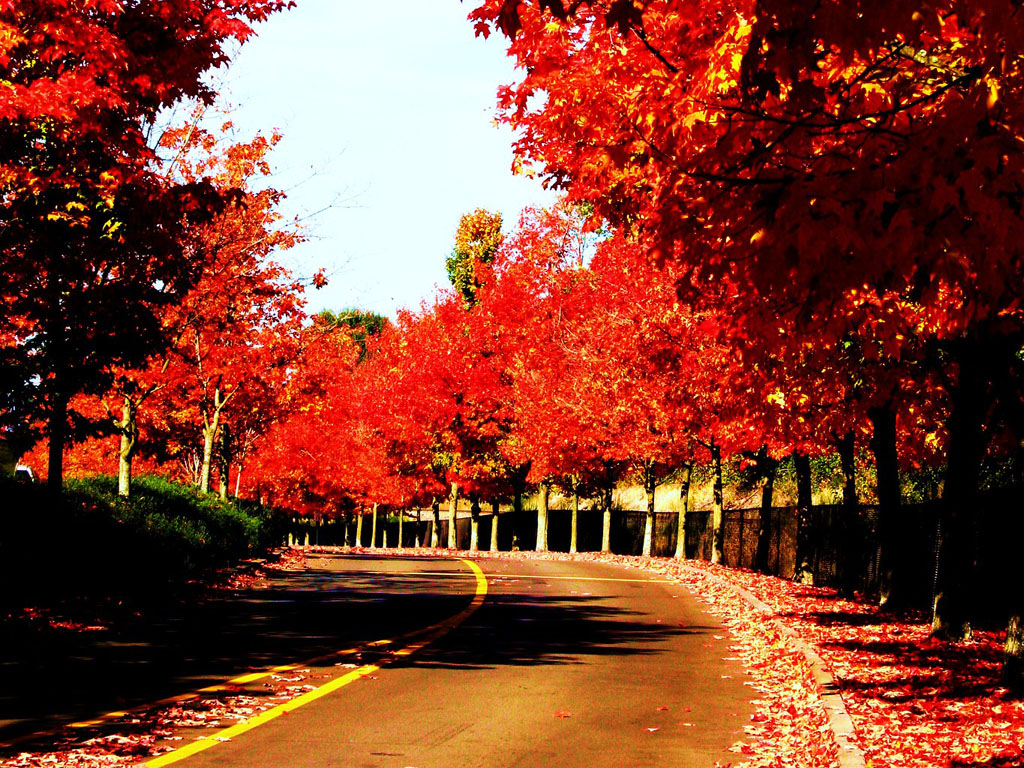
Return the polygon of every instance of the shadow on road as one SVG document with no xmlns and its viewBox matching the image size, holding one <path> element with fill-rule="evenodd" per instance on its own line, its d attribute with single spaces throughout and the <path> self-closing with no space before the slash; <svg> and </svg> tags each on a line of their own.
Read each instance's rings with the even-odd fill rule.
<svg viewBox="0 0 1024 768">
<path fill-rule="evenodd" d="M 428 654 L 409 660 L 414 666 L 477 669 L 507 665 L 528 666 L 583 663 L 584 657 L 617 655 L 622 656 L 650 655 L 662 652 L 656 646 L 671 637 L 712 631 L 705 627 L 677 627 L 654 624 L 640 613 L 608 604 L 610 599 L 591 596 L 550 596 L 523 594 L 505 595 L 489 595 L 484 605 L 470 622 Z"/>
<path fill-rule="evenodd" d="M 141 613 L 101 631 L 77 632 L 15 620 L 0 623 L 0 742 L 60 723 L 127 708 L 195 690 L 245 672 L 290 663 L 428 626 L 465 608 L 473 585 L 471 573 L 450 561 L 424 557 L 421 572 L 395 572 L 395 559 L 370 557 L 322 558 L 325 567 L 275 576 L 265 590 L 213 592 L 188 600 L 145 608 Z M 649 618 L 593 595 L 549 596 L 505 589 L 491 594 L 471 620 L 431 648 L 400 663 L 423 668 L 476 669 L 510 665 L 576 664 L 585 656 L 654 654 L 658 643 L 675 635 L 711 632 L 709 627 L 678 627 L 653 624 Z"/>
<path fill-rule="evenodd" d="M 123 709 L 201 688 L 251 670 L 292 663 L 357 644 L 418 628 L 459 611 L 465 604 L 466 574 L 460 583 L 423 577 L 394 579 L 366 568 L 339 574 L 326 568 L 276 575 L 265 590 L 211 591 L 181 599 L 138 606 L 136 611 L 96 617 L 82 623 L 80 605 L 73 620 L 59 613 L 40 620 L 21 614 L 0 622 L 0 742 L 58 721 L 84 719 L 109 710 Z M 82 625 L 97 623 L 104 628 L 87 630 Z"/>
</svg>

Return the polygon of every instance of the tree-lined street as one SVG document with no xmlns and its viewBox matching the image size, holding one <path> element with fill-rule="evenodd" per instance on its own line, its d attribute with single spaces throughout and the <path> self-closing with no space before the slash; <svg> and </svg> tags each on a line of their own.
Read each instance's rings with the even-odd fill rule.
<svg viewBox="0 0 1024 768">
<path fill-rule="evenodd" d="M 929 749 L 951 768 L 1010 768 L 1024 757 L 1024 596 L 1018 571 L 1024 457 L 1024 18 L 1016 0 L 700 0 L 477 0 L 464 6 L 462 33 L 506 57 L 495 88 L 493 124 L 509 133 L 510 173 L 537 186 L 541 205 L 499 211 L 483 191 L 450 219 L 451 239 L 427 244 L 426 209 L 493 185 L 461 119 L 430 126 L 423 100 L 454 105 L 487 78 L 467 59 L 460 73 L 438 8 L 406 0 L 373 17 L 367 3 L 339 0 L 304 38 L 291 0 L 9 0 L 0 3 L 0 500 L 0 731 L 4 768 L 95 768 L 127 763 L 379 765 L 709 765 L 749 756 L 752 768 L 926 768 Z M 323 289 L 351 278 L 333 257 L 313 266 L 296 254 L 318 236 L 315 214 L 337 211 L 311 167 L 306 182 L 285 181 L 289 129 L 231 103 L 229 67 L 255 34 L 272 28 L 290 40 L 265 58 L 305 94 L 321 148 L 342 150 L 351 124 L 328 116 L 342 101 L 367 130 L 351 130 L 392 200 L 364 259 L 390 252 L 366 283 L 393 283 L 428 262 L 448 283 L 424 287 L 418 305 L 331 306 Z M 296 48 L 335 64 L 346 40 L 367 51 L 358 67 L 298 66 Z M 433 156 L 454 137 L 462 153 L 440 174 L 405 150 Z M 334 230 L 323 240 L 343 254 L 350 235 Z"/>
</svg>

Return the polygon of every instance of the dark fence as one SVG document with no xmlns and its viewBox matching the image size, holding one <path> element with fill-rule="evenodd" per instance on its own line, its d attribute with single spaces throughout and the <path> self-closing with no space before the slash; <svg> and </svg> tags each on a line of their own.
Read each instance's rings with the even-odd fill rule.
<svg viewBox="0 0 1024 768">
<path fill-rule="evenodd" d="M 838 505 L 818 505 L 811 508 L 807 538 L 814 584 L 848 587 L 875 595 L 880 586 L 880 532 L 878 509 L 873 506 L 861 506 L 852 511 Z M 983 584 L 1009 584 L 1017 579 L 1012 571 L 1020 541 L 1024 539 L 1024 516 L 1017 496 L 988 499 L 976 513 L 975 561 Z M 896 547 L 913 602 L 924 607 L 930 605 L 934 587 L 941 530 L 939 506 L 932 504 L 903 505 Z M 724 510 L 723 515 L 723 563 L 733 567 L 755 568 L 761 524 L 759 508 Z M 796 567 L 798 519 L 796 507 L 774 507 L 768 522 L 767 572 L 791 579 Z M 641 554 L 646 515 L 645 511 L 613 510 L 611 518 L 611 550 L 617 554 L 636 555 Z M 513 532 L 518 531 L 518 548 L 532 549 L 536 540 L 537 512 L 527 509 L 517 518 L 511 511 L 499 514 L 499 550 L 513 549 Z M 686 515 L 686 558 L 711 560 L 712 548 L 711 511 L 697 510 Z M 678 514 L 674 512 L 655 513 L 652 555 L 670 557 L 676 550 Z M 402 527 L 402 547 L 429 546 L 433 522 L 430 509 L 410 513 Z M 589 509 L 578 512 L 578 551 L 597 551 L 601 547 L 603 512 Z M 345 521 L 339 520 L 316 526 L 301 526 L 293 529 L 300 544 L 308 533 L 310 542 L 337 546 L 345 542 Z M 569 551 L 571 532 L 571 511 L 550 510 L 548 540 L 551 551 Z M 399 546 L 399 524 L 393 515 L 385 525 L 383 514 L 378 523 L 378 546 L 383 544 L 383 530 L 387 531 L 387 547 Z M 466 550 L 470 544 L 470 517 L 461 515 L 457 521 L 457 547 Z M 490 549 L 492 514 L 480 514 L 479 549 Z M 448 510 L 442 510 L 439 532 L 439 546 L 447 546 Z M 365 517 L 362 529 L 362 546 L 371 546 L 371 518 Z M 349 540 L 354 541 L 355 524 L 349 520 Z"/>
<path fill-rule="evenodd" d="M 753 568 L 760 523 L 760 509 L 724 510 L 723 521 L 725 564 Z M 772 509 L 770 569 L 780 575 L 791 576 L 794 570 L 796 538 L 796 510 L 790 506 Z M 399 544 L 399 522 L 392 515 L 385 524 L 383 514 L 378 521 L 378 547 L 386 540 L 388 547 L 429 546 L 433 524 L 430 510 L 410 511 L 402 527 L 402 540 Z M 633 510 L 612 510 L 610 541 L 612 552 L 638 556 L 642 550 L 646 512 Z M 517 518 L 511 511 L 499 514 L 499 550 L 512 550 L 514 533 L 518 531 L 520 549 L 532 549 L 536 540 L 537 517 L 535 510 L 526 510 Z M 710 559 L 712 551 L 711 511 L 691 511 L 686 518 L 686 554 L 688 558 Z M 292 531 L 298 543 L 305 543 L 306 535 L 311 544 L 342 545 L 345 541 L 345 519 L 325 519 L 320 525 L 308 524 L 296 526 Z M 678 517 L 677 512 L 656 512 L 651 554 L 662 557 L 672 556 L 676 550 Z M 577 544 L 579 551 L 596 551 L 601 549 L 603 516 L 602 510 L 585 509 L 578 512 Z M 548 543 L 551 551 L 568 551 L 571 538 L 571 511 L 549 510 Z M 471 519 L 462 512 L 457 521 L 457 547 L 466 550 L 470 543 Z M 492 514 L 486 513 L 479 517 L 479 549 L 490 549 Z M 825 535 L 832 530 L 833 507 L 815 507 L 813 512 L 823 520 L 815 529 Z M 439 542 L 442 547 L 447 545 L 449 521 L 447 510 L 442 510 L 439 528 Z M 367 514 L 363 521 L 360 546 L 371 547 L 372 521 Z M 820 574 L 833 574 L 831 550 L 822 551 Z M 348 520 L 348 541 L 355 543 L 356 523 Z M 823 535 L 822 545 L 838 546 Z"/>
</svg>

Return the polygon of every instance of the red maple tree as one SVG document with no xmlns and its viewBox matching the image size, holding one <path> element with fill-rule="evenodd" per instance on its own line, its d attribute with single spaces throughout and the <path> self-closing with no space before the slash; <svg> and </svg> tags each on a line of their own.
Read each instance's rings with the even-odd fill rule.
<svg viewBox="0 0 1024 768">
<path fill-rule="evenodd" d="M 136 366 L 163 340 L 157 315 L 195 282 L 196 266 L 180 248 L 182 227 L 208 217 L 222 202 L 210 185 L 174 182 L 163 173 L 147 135 L 163 109 L 187 97 L 209 102 L 213 94 L 203 78 L 210 68 L 226 63 L 228 41 L 243 41 L 251 32 L 250 24 L 289 4 L 283 0 L 178 0 L 124 4 L 93 0 L 78 4 L 31 0 L 0 5 L 0 65 L 3 75 L 0 181 L 3 186 L 0 291 L 3 390 L 9 394 L 1 408 L 6 425 L 33 438 L 30 427 L 42 420 L 49 443 L 49 483 L 61 487 L 63 450 L 69 431 L 68 404 L 78 392 L 101 392 L 109 382 L 109 365 Z"/>
</svg>

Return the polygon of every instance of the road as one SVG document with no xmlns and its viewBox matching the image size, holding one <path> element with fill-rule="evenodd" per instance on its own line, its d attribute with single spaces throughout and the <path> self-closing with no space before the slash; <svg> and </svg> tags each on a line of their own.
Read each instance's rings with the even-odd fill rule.
<svg viewBox="0 0 1024 768">
<path fill-rule="evenodd" d="M 680 586 L 632 569 L 604 564 L 539 560 L 479 559 L 474 566 L 461 559 L 311 555 L 306 572 L 283 577 L 272 590 L 218 607 L 219 623 L 207 626 L 211 653 L 203 654 L 199 642 L 190 643 L 188 660 L 172 666 L 164 658 L 144 686 L 137 683 L 128 698 L 182 690 L 268 664 L 305 663 L 310 679 L 327 688 L 308 693 L 285 713 L 274 710 L 253 723 L 217 732 L 186 732 L 170 745 L 185 748 L 149 763 L 158 766 L 284 766 L 356 768 L 471 768 L 475 766 L 704 767 L 737 761 L 728 747 L 741 739 L 752 709 L 743 669 L 729 651 L 728 633 Z M 361 647 L 343 666 L 330 652 Z M 234 640 L 234 664 L 224 651 Z"/>
</svg>

